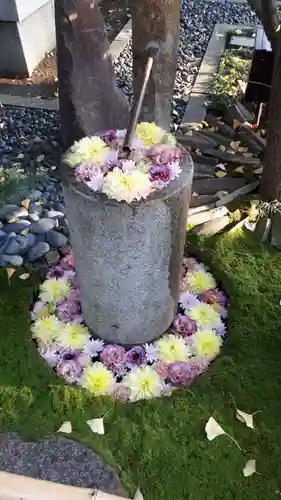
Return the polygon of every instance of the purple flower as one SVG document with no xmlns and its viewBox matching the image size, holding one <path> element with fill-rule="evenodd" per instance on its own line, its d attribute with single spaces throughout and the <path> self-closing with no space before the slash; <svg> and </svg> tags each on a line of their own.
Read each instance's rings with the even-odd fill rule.
<svg viewBox="0 0 281 500">
<path fill-rule="evenodd" d="M 169 365 L 168 370 L 168 377 L 173 385 L 178 386 L 176 387 L 181 387 L 189 383 L 195 379 L 202 371 L 201 364 L 195 361 L 191 360 L 187 362 L 176 362 Z"/>
<path fill-rule="evenodd" d="M 85 345 L 84 346 L 83 352 L 86 356 L 90 358 L 94 358 L 98 356 L 99 353 L 103 350 L 104 346 L 104 341 L 100 339 L 89 339 Z"/>
<path fill-rule="evenodd" d="M 198 297 L 201 301 L 210 304 L 218 303 L 222 306 L 225 306 L 227 302 L 227 299 L 225 295 L 222 291 L 215 289 L 213 290 L 208 290 L 204 292 L 201 293 Z"/>
<path fill-rule="evenodd" d="M 116 384 L 115 385 L 112 394 L 112 396 L 119 400 L 123 402 L 127 402 L 128 401 L 130 397 L 131 391 L 129 387 L 125 387 L 122 383 L 118 383 Z"/>
<path fill-rule="evenodd" d="M 155 362 L 158 358 L 157 349 L 156 345 L 152 343 L 151 344 L 147 343 L 144 345 L 146 356 L 146 361 L 150 363 L 151 363 Z"/>
<path fill-rule="evenodd" d="M 161 189 L 165 188 L 165 187 L 170 180 L 170 171 L 168 166 L 154 166 L 150 169 L 149 173 L 150 175 L 150 179 L 153 183 L 156 188 L 157 189 Z"/>
<path fill-rule="evenodd" d="M 178 162 L 179 163 L 182 161 L 183 157 L 182 153 L 180 149 L 174 146 L 162 144 L 157 144 L 152 146 L 148 152 L 148 156 L 155 166 L 165 166 L 170 163 Z"/>
<path fill-rule="evenodd" d="M 126 363 L 129 368 L 133 368 L 133 367 L 142 365 L 145 361 L 146 357 L 145 350 L 142 346 L 136 346 L 132 348 L 127 352 L 127 359 Z"/>
<path fill-rule="evenodd" d="M 124 370 L 126 361 L 126 351 L 123 347 L 116 345 L 106 345 L 100 353 L 100 360 L 111 370 L 117 373 L 121 373 Z"/>
<path fill-rule="evenodd" d="M 50 343 L 52 344 L 40 344 L 38 348 L 40 354 L 52 368 L 55 367 L 60 360 L 62 355 L 62 351 L 59 345 L 55 343 Z"/>
<path fill-rule="evenodd" d="M 83 320 L 80 309 L 80 307 L 79 303 L 73 300 L 66 300 L 57 305 L 56 313 L 57 311 L 57 317 L 62 321 L 66 323 L 72 322 L 77 323 L 81 323 Z"/>
<path fill-rule="evenodd" d="M 69 268 L 69 267 L 75 270 L 75 259 L 73 251 L 71 251 L 61 259 L 60 264 L 64 267 Z"/>
<path fill-rule="evenodd" d="M 196 306 L 200 303 L 195 294 L 187 291 L 186 292 L 182 292 L 180 295 L 180 302 L 186 309 L 190 309 Z"/>
<path fill-rule="evenodd" d="M 180 168 L 179 162 L 176 161 L 176 162 L 169 163 L 170 175 L 170 181 L 171 181 L 179 177 L 179 176 L 182 171 L 181 166 Z"/>
<path fill-rule="evenodd" d="M 112 129 L 109 130 L 100 134 L 101 139 L 107 143 L 109 144 L 114 141 L 115 141 L 117 137 L 116 132 L 116 130 Z"/>
<path fill-rule="evenodd" d="M 216 332 L 218 336 L 219 334 L 219 336 L 224 338 L 226 336 L 227 330 L 225 324 L 221 322 L 220 321 L 216 327 Z"/>
<path fill-rule="evenodd" d="M 74 357 L 73 359 L 65 360 L 66 359 L 61 359 L 56 368 L 58 374 L 62 376 L 69 384 L 77 383 L 82 373 L 82 366 L 79 360 L 79 359 Z"/>
<path fill-rule="evenodd" d="M 95 169 L 91 163 L 82 163 L 84 164 L 80 164 L 75 168 L 74 172 L 75 174 L 75 178 L 77 182 L 87 182 L 91 181 L 95 171 Z"/>
<path fill-rule="evenodd" d="M 188 337 L 192 335 L 196 332 L 197 328 L 196 321 L 192 320 L 192 319 L 185 315 L 179 314 L 177 314 L 174 320 L 173 325 L 173 329 L 182 336 L 184 337 Z"/>
</svg>

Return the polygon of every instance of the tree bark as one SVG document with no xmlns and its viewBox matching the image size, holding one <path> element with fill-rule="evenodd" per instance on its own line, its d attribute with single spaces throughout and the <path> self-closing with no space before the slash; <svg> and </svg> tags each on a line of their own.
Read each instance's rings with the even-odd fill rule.
<svg viewBox="0 0 281 500">
<path fill-rule="evenodd" d="M 279 19 L 276 0 L 248 0 L 249 5 L 253 9 L 261 23 L 262 24 L 268 39 L 272 46 L 273 51 L 275 47 L 276 31 L 279 25 Z"/>
<path fill-rule="evenodd" d="M 180 22 L 180 0 L 137 0 L 132 3 L 132 37 L 134 92 L 136 97 L 139 93 L 145 65 L 147 58 L 146 50 L 148 42 L 154 42 L 159 43 L 160 49 L 153 66 L 144 101 L 140 118 L 143 121 L 155 122 L 168 131 L 171 119 L 171 102 L 173 91 L 176 72 Z"/>
<path fill-rule="evenodd" d="M 276 42 L 276 46 L 274 67 L 271 88 L 268 116 L 267 135 L 267 141 L 264 166 L 260 189 L 261 197 L 265 200 L 281 200 L 281 33 L 279 30 Z"/>
<path fill-rule="evenodd" d="M 103 18 L 95 0 L 55 0 L 55 10 L 57 41 L 57 55 L 59 86 L 59 102 L 63 142 L 66 149 L 73 144 L 73 142 L 87 135 L 92 135 L 111 128 L 126 128 L 128 121 L 128 105 L 125 97 L 117 87 Z"/>
</svg>

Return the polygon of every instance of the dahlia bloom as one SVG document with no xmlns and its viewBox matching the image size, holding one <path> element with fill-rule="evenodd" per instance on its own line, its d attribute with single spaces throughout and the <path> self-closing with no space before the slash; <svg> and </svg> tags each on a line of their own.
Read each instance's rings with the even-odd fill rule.
<svg viewBox="0 0 281 500">
<path fill-rule="evenodd" d="M 194 334 L 197 329 L 197 325 L 195 321 L 187 316 L 181 314 L 177 314 L 174 320 L 173 325 L 173 329 L 182 336 L 184 337 L 188 337 Z"/>
<path fill-rule="evenodd" d="M 72 322 L 75 323 L 80 323 L 84 320 L 81 314 L 80 305 L 79 303 L 73 300 L 68 299 L 58 304 L 56 309 L 57 317 L 62 321 L 66 323 Z"/>
<path fill-rule="evenodd" d="M 200 303 L 188 311 L 189 317 L 193 320 L 197 322 L 198 328 L 204 329 L 206 328 L 211 329 L 215 328 L 220 321 L 220 314 L 214 310 L 212 306 L 208 304 L 204 303 Z"/>
<path fill-rule="evenodd" d="M 63 327 L 57 336 L 57 341 L 60 346 L 69 348 L 82 350 L 85 344 L 89 338 L 89 331 L 87 327 L 81 324 L 69 323 L 67 324 L 63 323 Z"/>
<path fill-rule="evenodd" d="M 162 380 L 153 368 L 149 366 L 144 366 L 132 369 L 131 372 L 126 375 L 123 380 L 123 385 L 129 388 L 130 392 L 130 401 L 134 402 L 143 399 L 150 399 L 154 397 L 160 397 L 163 385 Z"/>
<path fill-rule="evenodd" d="M 83 352 L 86 356 L 90 358 L 94 358 L 97 357 L 104 347 L 104 341 L 100 339 L 90 339 L 85 343 L 84 347 Z"/>
<path fill-rule="evenodd" d="M 197 270 L 195 271 L 187 271 L 186 275 L 183 279 L 181 285 L 181 291 L 189 291 L 198 294 L 216 287 L 216 283 L 213 277 L 210 273 L 206 271 Z"/>
<path fill-rule="evenodd" d="M 114 168 L 104 179 L 104 184 L 102 190 L 109 198 L 113 198 L 120 202 L 120 201 L 124 200 L 128 203 L 130 203 L 134 200 L 138 200 L 145 199 L 152 192 L 153 188 L 148 176 L 136 170 L 128 173 L 123 172 L 118 168 Z"/>
<path fill-rule="evenodd" d="M 81 376 L 83 368 L 79 361 L 79 358 L 75 358 L 67 360 L 62 359 L 57 363 L 56 369 L 57 373 L 65 379 L 67 383 L 72 384 L 77 383 Z"/>
<path fill-rule="evenodd" d="M 153 165 L 157 166 L 161 166 L 176 162 L 179 164 L 182 161 L 183 157 L 181 150 L 177 147 L 163 144 L 154 144 L 147 153 L 148 158 L 152 161 Z"/>
<path fill-rule="evenodd" d="M 62 352 L 60 346 L 56 343 L 54 342 L 46 344 L 42 343 L 39 344 L 38 349 L 39 353 L 52 368 L 56 366 L 60 360 L 62 355 Z"/>
<path fill-rule="evenodd" d="M 177 335 L 170 334 L 166 334 L 156 342 L 157 349 L 158 355 L 159 360 L 166 363 L 170 363 L 178 361 L 184 361 L 189 358 L 192 354 L 190 347 L 186 345 L 184 338 Z"/>
<path fill-rule="evenodd" d="M 98 396 L 102 396 L 107 395 L 111 393 L 114 386 L 114 377 L 111 371 L 106 368 L 103 364 L 99 362 L 95 362 L 84 369 L 83 375 L 80 381 L 81 386 L 89 390 L 93 395 Z"/>
<path fill-rule="evenodd" d="M 49 303 L 58 303 L 68 297 L 70 293 L 70 285 L 67 279 L 61 278 L 56 279 L 54 278 L 50 278 L 43 282 L 40 288 L 39 298 L 43 301 Z"/>
<path fill-rule="evenodd" d="M 100 359 L 104 364 L 108 368 L 113 371 L 117 373 L 121 372 L 124 368 L 126 363 L 127 355 L 126 350 L 122 347 L 117 345 L 113 345 L 109 344 L 110 345 L 106 345 L 100 353 Z"/>
<path fill-rule="evenodd" d="M 49 343 L 56 339 L 65 325 L 65 324 L 60 321 L 55 315 L 49 315 L 49 316 L 42 318 L 37 319 L 32 325 L 31 328 L 33 338 L 34 338 L 44 344 Z"/>
<path fill-rule="evenodd" d="M 219 354 L 222 341 L 221 337 L 217 335 L 215 330 L 205 330 L 197 331 L 194 337 L 194 345 L 196 352 L 197 356 L 206 356 L 210 359 L 214 358 Z"/>
<path fill-rule="evenodd" d="M 108 148 L 105 142 L 97 136 L 91 137 L 85 137 L 81 140 L 74 143 L 74 145 L 70 148 L 65 157 L 66 162 L 72 167 L 78 166 L 78 164 L 91 162 L 96 163 L 102 162 L 108 150 Z"/>
<path fill-rule="evenodd" d="M 165 131 L 159 127 L 154 123 L 142 122 L 137 125 L 136 130 L 136 137 L 141 140 L 145 147 L 150 147 L 160 142 L 165 134 Z"/>
<path fill-rule="evenodd" d="M 131 368 L 142 365 L 145 361 L 146 353 L 145 354 L 145 349 L 141 346 L 136 346 L 127 351 L 126 358 L 126 365 Z"/>
</svg>

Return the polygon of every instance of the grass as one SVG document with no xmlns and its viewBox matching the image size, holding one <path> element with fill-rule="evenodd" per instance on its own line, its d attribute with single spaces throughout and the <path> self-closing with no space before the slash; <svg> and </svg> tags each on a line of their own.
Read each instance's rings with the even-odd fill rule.
<svg viewBox="0 0 281 500">
<path fill-rule="evenodd" d="M 280 363 L 281 341 L 281 318 L 279 301 L 281 297 L 281 261 L 279 253 L 258 243 L 252 235 L 239 233 L 231 237 L 226 235 L 214 239 L 193 241 L 197 251 L 224 284 L 230 298 L 230 320 L 229 335 L 221 355 L 191 389 L 179 392 L 171 397 L 128 405 L 94 399 L 82 390 L 67 386 L 51 372 L 37 354 L 30 338 L 27 310 L 32 290 L 31 283 L 21 282 L 14 274 L 9 288 L 4 270 L 0 276 L 1 301 L 0 320 L 1 343 L 0 356 L 0 427 L 2 431 L 16 431 L 27 438 L 39 439 L 57 430 L 64 420 L 71 420 L 74 428 L 73 438 L 93 448 L 120 472 L 124 485 L 132 495 L 139 484 L 145 500 L 275 500 L 281 493 L 280 461 L 281 367 Z M 242 448 L 242 453 L 228 437 L 222 436 L 211 442 L 207 441 L 204 430 L 206 422 L 212 414 L 227 432 L 236 438 Z M 251 430 L 236 420 L 231 394 L 239 409 L 250 413 L 261 410 L 255 417 L 256 431 Z M 111 408 L 105 419 L 106 434 L 102 436 L 91 434 L 85 420 L 105 414 Z M 256 458 L 259 474 L 245 479 L 241 473 L 246 461 Z"/>
</svg>

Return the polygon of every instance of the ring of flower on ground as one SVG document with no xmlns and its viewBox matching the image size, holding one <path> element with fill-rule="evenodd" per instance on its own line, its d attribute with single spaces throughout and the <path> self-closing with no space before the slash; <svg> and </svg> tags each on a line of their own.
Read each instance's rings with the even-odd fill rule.
<svg viewBox="0 0 281 500">
<path fill-rule="evenodd" d="M 73 169 L 76 182 L 86 184 L 92 191 L 103 193 L 107 196 L 120 202 L 124 201 L 128 203 L 145 199 L 155 191 L 162 190 L 180 175 L 183 158 L 182 150 L 176 146 L 176 140 L 171 134 L 166 132 L 154 123 L 142 122 L 137 125 L 135 135 L 132 141 L 129 159 L 124 155 L 123 146 L 126 130 L 110 130 L 98 136 L 86 137 L 74 143 L 64 156 L 64 162 Z"/>
<path fill-rule="evenodd" d="M 156 341 L 126 349 L 119 345 L 107 344 L 103 341 L 93 337 L 84 322 L 81 310 L 79 285 L 77 280 L 73 252 L 59 260 L 58 264 L 50 268 L 45 281 L 41 284 L 38 299 L 33 305 L 31 313 L 31 331 L 39 352 L 53 370 L 68 383 L 82 386 L 96 396 L 110 396 L 125 401 L 133 402 L 171 394 L 174 390 L 191 384 L 197 376 L 205 372 L 208 366 L 219 353 L 226 334 L 227 302 L 225 294 L 219 289 L 212 275 L 203 264 L 190 257 L 183 259 L 180 299 L 177 314 L 169 331 Z"/>
</svg>

